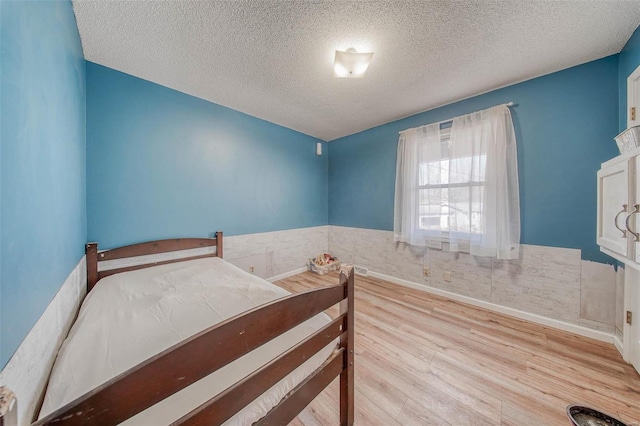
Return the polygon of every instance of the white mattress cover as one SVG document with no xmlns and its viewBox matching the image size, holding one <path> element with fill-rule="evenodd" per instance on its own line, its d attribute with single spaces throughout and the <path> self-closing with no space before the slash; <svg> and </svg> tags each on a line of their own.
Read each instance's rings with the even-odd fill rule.
<svg viewBox="0 0 640 426">
<path fill-rule="evenodd" d="M 286 290 L 248 273 L 219 258 L 207 258 L 147 268 L 113 275 L 102 279 L 87 296 L 80 310 L 78 318 L 61 348 L 53 368 L 40 416 L 41 418 L 124 371 L 188 337 L 212 325 L 256 306 L 289 294 Z M 328 315 L 320 314 L 188 387 L 124 422 L 128 425 L 160 425 L 167 424 L 179 418 L 274 358 L 330 321 Z M 227 421 L 224 425 L 248 425 L 260 419 L 292 389 L 326 360 L 335 346 L 333 342 L 321 350 L 286 377 Z"/>
</svg>

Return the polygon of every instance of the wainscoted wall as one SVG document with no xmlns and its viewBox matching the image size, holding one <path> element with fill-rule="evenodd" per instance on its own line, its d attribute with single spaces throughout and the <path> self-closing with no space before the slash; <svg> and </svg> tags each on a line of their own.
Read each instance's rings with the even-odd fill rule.
<svg viewBox="0 0 640 426">
<path fill-rule="evenodd" d="M 85 62 L 71 1 L 0 1 L 1 99 L 2 110 L 0 139 L 2 146 L 0 175 L 2 196 L 0 219 L 0 368 L 4 366 L 49 304 L 70 272 L 83 256 L 86 240 L 85 93 Z"/>
<path fill-rule="evenodd" d="M 329 251 L 344 261 L 368 268 L 377 273 L 435 289 L 442 290 L 462 296 L 558 321 L 572 325 L 602 332 L 612 335 L 614 331 L 616 304 L 616 279 L 614 266 L 581 260 L 580 250 L 530 245 L 523 245 L 520 259 L 516 261 L 500 261 L 444 251 L 423 249 L 393 242 L 393 232 L 349 227 L 329 226 Z M 584 334 L 602 338 L 607 336 L 585 331 Z M 451 282 L 445 281 L 445 270 L 451 273 Z M 429 268 L 429 276 L 425 276 L 424 267 Z"/>
<path fill-rule="evenodd" d="M 293 273 L 299 273 L 309 258 L 328 251 L 329 226 L 323 226 L 313 227 L 272 232 L 225 237 L 224 258 L 239 267 L 250 272 L 252 266 L 257 269 L 252 272 L 263 278 L 273 280 L 282 278 Z M 264 264 L 264 270 L 260 267 Z"/>
<path fill-rule="evenodd" d="M 70 328 L 77 314 L 80 305 L 86 294 L 86 265 L 84 256 L 67 278 L 42 315 L 22 342 L 11 359 L 0 373 L 0 384 L 8 387 L 16 394 L 18 401 L 18 419 L 20 425 L 29 425 L 37 407 L 47 382 L 49 374 L 58 351 Z"/>
</svg>

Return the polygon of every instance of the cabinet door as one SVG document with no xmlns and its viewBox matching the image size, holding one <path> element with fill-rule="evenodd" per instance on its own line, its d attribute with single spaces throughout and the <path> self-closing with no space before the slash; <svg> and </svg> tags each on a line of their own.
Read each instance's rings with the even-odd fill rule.
<svg viewBox="0 0 640 426">
<path fill-rule="evenodd" d="M 628 204 L 629 172 L 628 161 L 624 160 L 618 163 L 605 167 L 598 171 L 598 205 L 597 242 L 600 246 L 625 257 L 628 253 L 627 232 L 625 226 L 626 217 L 633 207 Z"/>
</svg>

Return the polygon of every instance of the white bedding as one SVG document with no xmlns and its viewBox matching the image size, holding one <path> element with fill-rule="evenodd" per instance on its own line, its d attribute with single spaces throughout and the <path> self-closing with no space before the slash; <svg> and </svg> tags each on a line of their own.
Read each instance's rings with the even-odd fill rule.
<svg viewBox="0 0 640 426">
<path fill-rule="evenodd" d="M 152 267 L 113 275 L 102 279 L 87 296 L 80 310 L 78 318 L 61 348 L 53 368 L 41 413 L 41 418 L 124 371 L 188 337 L 212 325 L 258 305 L 285 296 L 288 292 L 240 269 L 219 258 L 208 258 Z M 288 349 L 330 321 L 328 316 L 320 314 L 188 387 L 124 422 L 128 425 L 164 425 L 176 420 Z M 327 359 L 336 344 L 332 343 L 316 354 L 289 375 L 226 422 L 225 425 L 248 425 L 260 419 L 292 389 Z"/>
</svg>

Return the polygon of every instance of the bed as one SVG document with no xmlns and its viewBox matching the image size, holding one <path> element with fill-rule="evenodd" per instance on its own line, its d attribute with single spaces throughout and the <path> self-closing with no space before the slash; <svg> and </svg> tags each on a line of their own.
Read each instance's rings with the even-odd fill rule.
<svg viewBox="0 0 640 426">
<path fill-rule="evenodd" d="M 340 422 L 344 425 L 353 425 L 354 405 L 353 270 L 341 271 L 339 284 L 293 294 L 244 271 L 223 260 L 223 233 L 217 232 L 215 238 L 160 240 L 99 252 L 96 243 L 86 244 L 88 294 L 57 357 L 36 425 L 158 425 L 165 424 L 188 425 L 286 425 L 336 377 L 340 376 Z M 333 320 L 322 312 L 336 304 L 340 304 L 340 315 Z M 150 260 L 149 255 L 170 255 L 163 260 Z M 176 252 L 185 253 L 186 257 L 174 258 Z"/>
</svg>

